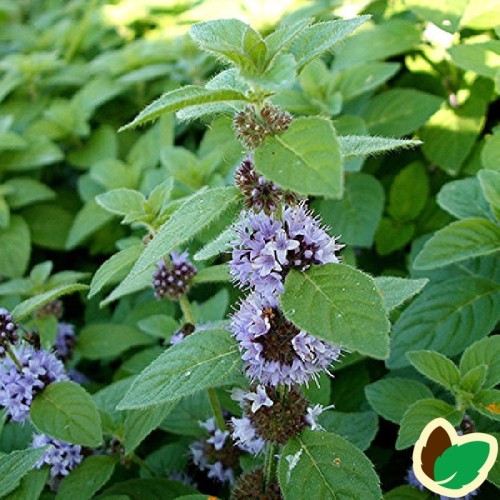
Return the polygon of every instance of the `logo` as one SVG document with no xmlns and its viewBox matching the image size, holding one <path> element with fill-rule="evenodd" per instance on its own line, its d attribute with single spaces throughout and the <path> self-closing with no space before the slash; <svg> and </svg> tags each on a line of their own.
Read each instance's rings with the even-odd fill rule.
<svg viewBox="0 0 500 500">
<path fill-rule="evenodd" d="M 413 455 L 413 469 L 418 480 L 427 488 L 435 493 L 452 498 L 462 497 L 476 489 L 485 481 L 489 472 L 493 466 L 498 454 L 498 444 L 496 438 L 487 434 L 474 432 L 463 436 L 459 436 L 453 426 L 446 420 L 442 418 L 436 418 L 429 423 L 422 432 L 414 448 Z"/>
</svg>

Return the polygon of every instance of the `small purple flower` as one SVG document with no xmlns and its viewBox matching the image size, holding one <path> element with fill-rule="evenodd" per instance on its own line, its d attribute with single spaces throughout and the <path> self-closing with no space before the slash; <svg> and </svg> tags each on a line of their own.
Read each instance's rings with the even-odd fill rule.
<svg viewBox="0 0 500 500">
<path fill-rule="evenodd" d="M 340 347 L 318 339 L 299 329 L 285 318 L 283 314 L 279 309 L 276 299 L 267 299 L 254 292 L 242 302 L 238 311 L 233 315 L 230 328 L 234 336 L 238 341 L 244 363 L 245 370 L 252 382 L 257 381 L 265 385 L 275 386 L 279 384 L 285 384 L 289 386 L 307 383 L 312 379 L 316 379 L 319 373 L 328 369 L 331 363 L 339 358 L 341 351 Z"/>
<path fill-rule="evenodd" d="M 31 346 L 23 346 L 13 351 L 22 366 L 22 371 L 20 372 L 14 362 L 10 358 L 0 359 L 0 406 L 5 408 L 13 421 L 22 422 L 29 418 L 29 411 L 33 398 L 50 383 L 69 380 L 64 371 L 64 366 L 61 361 L 56 358 L 54 354 L 44 350 L 36 350 Z"/>
<path fill-rule="evenodd" d="M 17 329 L 18 331 L 18 325 L 14 321 L 11 315 L 8 310 L 4 308 L 0 308 L 0 357 L 4 356 L 6 352 L 6 348 L 10 345 L 15 345 L 18 340 Z"/>
<path fill-rule="evenodd" d="M 81 462 L 83 458 L 81 446 L 69 443 L 52 438 L 44 434 L 33 435 L 32 447 L 37 448 L 49 446 L 35 466 L 36 468 L 40 468 L 46 464 L 51 466 L 50 473 L 53 478 L 65 476 Z"/>
<path fill-rule="evenodd" d="M 259 437 L 249 418 L 245 416 L 242 418 L 233 417 L 231 420 L 233 432 L 232 431 L 232 436 L 236 443 L 242 450 L 255 455 L 259 453 L 264 449 L 265 441 Z"/>
<path fill-rule="evenodd" d="M 267 394 L 264 386 L 258 385 L 255 392 L 250 392 L 245 395 L 245 400 L 252 402 L 251 411 L 254 413 L 260 409 L 263 406 L 269 407 L 273 405 L 273 401 L 269 398 Z"/>
<path fill-rule="evenodd" d="M 266 296 L 283 292 L 284 279 L 291 267 L 305 272 L 311 265 L 320 265 L 339 262 L 335 252 L 343 248 L 325 230 L 304 204 L 294 206 L 285 206 L 281 220 L 272 215 L 268 215 L 263 212 L 255 213 L 247 212 L 236 226 L 237 239 L 233 244 L 232 258 L 230 262 L 230 271 L 234 279 L 242 287 L 250 287 Z"/>
<path fill-rule="evenodd" d="M 228 482 L 233 484 L 235 477 L 234 470 L 238 467 L 241 451 L 232 444 L 229 431 L 224 431 L 217 428 L 214 419 L 210 417 L 207 421 L 199 422 L 200 427 L 206 429 L 209 435 L 208 438 L 195 442 L 190 445 L 190 450 L 193 463 L 201 470 L 206 472 L 208 477 L 219 481 L 223 483 Z"/>
</svg>

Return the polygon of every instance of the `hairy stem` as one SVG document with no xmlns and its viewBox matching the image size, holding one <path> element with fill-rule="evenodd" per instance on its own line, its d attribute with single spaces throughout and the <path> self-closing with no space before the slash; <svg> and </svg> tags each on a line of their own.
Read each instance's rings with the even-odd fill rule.
<svg viewBox="0 0 500 500">
<path fill-rule="evenodd" d="M 21 372 L 23 368 L 19 360 L 14 352 L 9 345 L 6 345 L 5 348 L 6 351 L 11 360 L 13 361 L 19 371 L 20 372 Z"/>
<path fill-rule="evenodd" d="M 134 453 L 130 454 L 130 459 L 135 463 L 148 472 L 152 477 L 156 477 L 157 475 L 153 468 L 149 465 L 143 460 Z"/>
<path fill-rule="evenodd" d="M 276 482 L 277 459 L 276 455 L 278 451 L 278 445 L 273 443 L 266 443 L 266 452 L 264 470 L 265 478 L 265 482 L 266 488 Z"/>
<path fill-rule="evenodd" d="M 192 311 L 189 301 L 186 296 L 187 295 L 183 295 L 179 300 L 179 302 L 184 318 L 186 322 L 194 325 L 195 323 L 194 317 Z"/>
</svg>

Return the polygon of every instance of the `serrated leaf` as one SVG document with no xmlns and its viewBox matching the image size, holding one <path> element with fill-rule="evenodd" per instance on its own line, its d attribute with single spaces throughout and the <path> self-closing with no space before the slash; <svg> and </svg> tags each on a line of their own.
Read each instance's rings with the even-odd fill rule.
<svg viewBox="0 0 500 500">
<path fill-rule="evenodd" d="M 194 260 L 199 261 L 203 261 L 217 256 L 222 253 L 227 252 L 230 248 L 230 243 L 237 238 L 236 232 L 233 226 L 230 226 L 223 231 L 219 236 L 212 241 L 207 244 L 194 255 Z"/>
<path fill-rule="evenodd" d="M 91 447 L 96 447 L 102 443 L 101 420 L 96 406 L 91 396 L 78 384 L 71 382 L 58 382 L 47 385 L 42 392 L 35 397 L 30 409 L 30 418 L 35 427 L 45 434 L 60 440 Z"/>
<path fill-rule="evenodd" d="M 90 298 L 94 296 L 103 289 L 102 288 L 108 284 L 119 281 L 126 276 L 143 250 L 143 244 L 141 243 L 129 247 L 116 253 L 106 261 L 98 268 L 93 277 L 90 286 L 90 290 L 88 296 Z"/>
<path fill-rule="evenodd" d="M 432 399 L 426 399 L 415 402 L 407 409 L 402 419 L 396 443 L 396 449 L 401 450 L 409 447 L 416 442 L 425 426 L 433 419 L 441 417 L 446 419 L 453 425 L 457 425 L 460 423 L 463 413 L 452 406 L 440 400 Z"/>
<path fill-rule="evenodd" d="M 96 202 L 104 209 L 114 214 L 125 216 L 136 213 L 143 214 L 144 210 L 145 197 L 139 192 L 131 189 L 123 188 L 118 188 L 106 192 L 96 196 Z"/>
<path fill-rule="evenodd" d="M 281 134 L 267 138 L 264 144 L 254 152 L 255 167 L 258 171 L 284 188 L 293 190 L 301 194 L 318 195 L 333 198 L 339 198 L 343 192 L 342 159 L 340 152 L 340 146 L 333 125 L 329 120 L 318 117 L 304 117 L 293 120 L 288 130 Z"/>
<path fill-rule="evenodd" d="M 116 456 L 89 456 L 67 476 L 61 482 L 57 491 L 56 500 L 74 500 L 77 491 L 79 500 L 87 500 L 91 498 L 109 481 L 118 461 Z"/>
<path fill-rule="evenodd" d="M 461 352 L 465 347 L 487 335 L 495 325 L 495 311 L 500 298 L 497 285 L 491 281 L 480 277 L 465 276 L 447 280 L 428 286 L 403 312 L 393 326 L 391 345 L 391 355 L 386 365 L 392 368 L 399 368 L 409 364 L 405 354 L 410 350 L 421 349 L 433 350 L 449 356 L 454 356 Z"/>
<path fill-rule="evenodd" d="M 136 284 L 137 280 L 144 279 L 150 280 L 148 274 L 149 268 L 165 255 L 176 249 L 206 228 L 223 214 L 230 210 L 239 211 L 238 203 L 240 199 L 237 189 L 229 187 L 227 188 L 217 188 L 199 192 L 188 199 L 170 218 L 158 231 L 155 236 L 149 243 L 139 258 L 129 274 L 103 303 L 108 303 L 123 295 L 137 290 Z"/>
<path fill-rule="evenodd" d="M 282 451 L 278 468 L 279 483 L 285 500 L 294 500 L 300 498 L 314 498 L 326 500 L 333 500 L 343 496 L 347 497 L 369 499 L 379 499 L 381 495 L 379 480 L 370 461 L 359 449 L 340 436 L 331 433 L 306 430 L 300 435 L 289 440 Z"/>
<path fill-rule="evenodd" d="M 383 359 L 388 356 L 389 332 L 389 324 L 382 300 L 371 277 L 351 267 L 341 264 L 326 264 L 328 265 L 314 267 L 305 272 L 290 271 L 285 282 L 285 291 L 282 297 L 282 304 L 286 317 L 302 329 L 318 337 L 342 346 L 379 359 Z"/>
<path fill-rule="evenodd" d="M 142 372 L 134 381 L 131 387 L 119 405 L 117 409 L 140 409 L 175 400 L 205 389 L 236 383 L 240 380 L 241 360 L 234 342 L 227 331 L 219 330 L 204 330 L 192 334 L 182 342 L 170 348 Z"/>
<path fill-rule="evenodd" d="M 500 250 L 500 227 L 489 220 L 478 218 L 470 218 L 453 222 L 435 233 L 425 244 L 413 263 L 414 269 L 433 269 L 471 258 L 494 253 Z"/>
<path fill-rule="evenodd" d="M 481 441 L 473 441 L 460 444 L 455 444 L 444 451 L 442 455 L 437 458 L 434 467 L 434 480 L 444 487 L 452 489 L 458 489 L 472 482 L 478 475 L 480 470 L 484 465 L 490 454 L 490 446 L 487 442 Z"/>
<path fill-rule="evenodd" d="M 458 219 L 465 219 L 475 217 L 490 218 L 491 216 L 487 202 L 484 196 L 478 179 L 474 178 L 467 178 L 446 183 L 439 192 L 436 199 L 441 208 L 442 208 Z"/>
<path fill-rule="evenodd" d="M 0 457 L 0 497 L 3 497 L 16 488 L 22 478 L 34 467 L 45 451 L 46 447 L 41 448 L 15 451 L 11 453 Z"/>
<path fill-rule="evenodd" d="M 340 41 L 346 37 L 362 24 L 369 19 L 369 16 L 358 16 L 350 19 L 330 21 L 317 23 L 302 30 L 295 38 L 289 50 L 295 57 L 300 71 L 305 65 L 325 52 L 330 50 Z"/>
<path fill-rule="evenodd" d="M 374 155 L 380 153 L 400 149 L 408 149 L 416 147 L 422 144 L 422 142 L 417 140 L 394 139 L 389 137 L 366 136 L 358 135 L 346 135 L 338 137 L 342 155 L 346 160 L 354 157 Z"/>
<path fill-rule="evenodd" d="M 379 291 L 383 299 L 386 309 L 389 311 L 398 307 L 420 292 L 429 281 L 427 278 L 413 280 L 397 277 L 382 276 L 374 278 L 375 284 Z"/>
<path fill-rule="evenodd" d="M 484 384 L 484 388 L 490 388 L 500 383 L 500 364 L 498 361 L 498 356 L 500 352 L 500 336 L 492 336 L 474 343 L 465 350 L 460 361 L 460 371 L 463 376 L 471 370 L 478 366 L 487 365 L 487 375 Z"/>
<path fill-rule="evenodd" d="M 13 317 L 19 321 L 27 318 L 30 314 L 44 305 L 64 295 L 67 295 L 79 291 L 88 289 L 88 285 L 80 284 L 65 284 L 56 287 L 46 292 L 24 301 L 17 305 L 12 312 Z"/>
<path fill-rule="evenodd" d="M 407 357 L 411 363 L 417 370 L 428 378 L 434 381 L 448 389 L 453 390 L 454 386 L 459 384 L 461 378 L 459 370 L 451 360 L 439 352 L 422 350 L 420 351 L 412 351 L 407 353 Z"/>
<path fill-rule="evenodd" d="M 230 89 L 224 89 L 212 90 L 199 86 L 190 85 L 170 91 L 164 94 L 159 98 L 151 103 L 133 119 L 134 120 L 118 130 L 121 131 L 136 127 L 156 119 L 162 115 L 170 112 L 193 106 L 199 106 L 203 104 L 240 101 L 245 102 L 248 100 L 245 95 L 240 92 Z"/>
<path fill-rule="evenodd" d="M 389 377 L 377 381 L 365 387 L 365 392 L 367 400 L 375 411 L 387 420 L 399 424 L 408 407 L 417 401 L 432 398 L 433 394 L 428 387 L 418 381 L 396 377 Z"/>
<path fill-rule="evenodd" d="M 344 195 L 341 200 L 322 200 L 318 203 L 317 207 L 325 223 L 329 225 L 335 233 L 340 234 L 342 243 L 363 247 L 368 247 L 372 245 L 375 232 L 383 212 L 384 202 L 384 191 L 380 182 L 370 175 L 361 173 L 346 175 Z"/>
</svg>

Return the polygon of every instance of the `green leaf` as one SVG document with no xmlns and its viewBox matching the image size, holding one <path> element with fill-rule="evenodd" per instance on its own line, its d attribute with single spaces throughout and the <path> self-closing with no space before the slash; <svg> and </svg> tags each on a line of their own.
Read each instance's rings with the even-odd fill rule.
<svg viewBox="0 0 500 500">
<path fill-rule="evenodd" d="M 19 321 L 27 318 L 30 314 L 44 305 L 64 295 L 87 289 L 89 285 L 79 284 L 72 284 L 61 285 L 46 292 L 24 301 L 17 305 L 11 314 Z"/>
<path fill-rule="evenodd" d="M 125 448 L 125 453 L 127 454 L 135 450 L 140 443 L 155 429 L 158 427 L 175 406 L 177 401 L 173 400 L 144 410 L 133 410 L 127 411 L 124 424 L 124 437 L 123 441 Z"/>
<path fill-rule="evenodd" d="M 179 110 L 188 107 L 204 104 L 239 101 L 244 102 L 248 100 L 241 92 L 229 89 L 210 90 L 200 86 L 190 85 L 167 92 L 151 103 L 135 117 L 133 121 L 118 130 L 122 131 L 139 126 L 155 119 L 166 113 Z"/>
<path fill-rule="evenodd" d="M 67 239 L 65 243 L 65 249 L 70 250 L 81 244 L 84 240 L 113 219 L 113 216 L 108 212 L 99 206 L 95 200 L 91 200 L 86 203 L 76 215 L 71 227 L 67 235 Z"/>
<path fill-rule="evenodd" d="M 303 68 L 308 63 L 319 56 L 323 53 L 330 50 L 340 41 L 346 37 L 362 24 L 369 19 L 369 16 L 360 16 L 349 19 L 330 21 L 317 23 L 302 30 L 295 38 L 289 50 L 295 56 L 299 69 Z"/>
<path fill-rule="evenodd" d="M 421 132 L 421 138 L 423 142 L 422 150 L 427 159 L 451 175 L 456 175 L 460 170 L 461 166 L 472 149 L 478 135 L 484 126 L 487 103 L 480 91 L 475 92 L 472 87 L 470 99 L 458 108 L 452 108 L 444 104 L 439 111 L 432 116 Z"/>
<path fill-rule="evenodd" d="M 401 136 L 413 132 L 423 125 L 432 115 L 438 111 L 442 102 L 442 98 L 414 89 L 399 89 L 395 88 L 384 92 L 372 98 L 362 116 L 365 120 L 370 134 L 378 134 L 386 136 Z"/>
<path fill-rule="evenodd" d="M 451 2 L 447 0 L 406 0 L 405 4 L 417 14 L 426 20 L 434 24 L 443 30 L 453 33 L 458 30 L 461 18 L 470 0 L 455 0 Z"/>
<path fill-rule="evenodd" d="M 497 171 L 500 170 L 500 161 L 498 153 L 500 149 L 500 133 L 496 132 L 491 137 L 485 136 L 485 143 L 482 149 L 480 154 L 480 158 L 481 162 L 485 169 L 489 169 Z M 500 70 L 497 75 L 500 82 Z"/>
<path fill-rule="evenodd" d="M 229 187 L 227 188 L 217 188 L 200 192 L 187 199 L 183 204 L 158 231 L 153 239 L 149 243 L 139 258 L 129 274 L 103 303 L 107 303 L 127 293 L 131 290 L 135 291 L 134 282 L 143 277 L 150 279 L 149 275 L 150 267 L 165 255 L 178 248 L 215 221 L 224 213 L 230 210 L 239 211 L 239 204 L 240 198 L 236 188 Z"/>
<path fill-rule="evenodd" d="M 56 495 L 56 500 L 73 500 L 77 491 L 79 500 L 87 500 L 93 497 L 109 480 L 114 471 L 117 461 L 117 457 L 104 455 L 102 456 L 89 456 L 75 469 L 67 476 L 61 482 Z"/>
<path fill-rule="evenodd" d="M 485 382 L 488 370 L 488 366 L 484 364 L 474 367 L 462 376 L 460 386 L 464 391 L 469 392 L 475 394 L 482 388 Z"/>
<path fill-rule="evenodd" d="M 478 174 L 479 182 L 485 198 L 489 204 L 493 213 L 495 214 L 497 221 L 500 221 L 500 173 L 492 170 L 481 170 Z"/>
<path fill-rule="evenodd" d="M 476 217 L 490 218 L 491 214 L 488 205 L 481 188 L 480 182 L 475 178 L 467 178 L 446 183 L 439 192 L 436 199 L 439 205 L 445 210 L 458 219 L 464 219 Z"/>
<path fill-rule="evenodd" d="M 419 162 L 413 162 L 402 169 L 395 177 L 390 190 L 388 212 L 391 217 L 395 220 L 405 222 L 414 220 L 423 210 L 427 202 L 429 194 L 429 182 L 426 170 L 423 164 Z"/>
<path fill-rule="evenodd" d="M 473 407 L 482 414 L 496 421 L 500 421 L 500 390 L 492 389 L 486 389 L 479 392 L 474 398 L 472 402 Z"/>
<path fill-rule="evenodd" d="M 460 382 L 461 377 L 459 371 L 455 364 L 447 357 L 440 353 L 432 351 L 420 350 L 422 351 L 412 351 L 407 353 L 407 357 L 415 368 L 429 379 L 434 381 L 452 391 Z"/>
<path fill-rule="evenodd" d="M 407 21 L 399 19 L 392 19 L 378 25 L 372 24 L 366 24 L 363 28 L 353 35 L 345 40 L 335 48 L 335 55 L 334 68 L 339 69 L 359 65 L 367 61 L 371 61 L 385 59 L 395 55 L 405 53 L 415 46 L 420 43 L 421 35 L 421 28 L 413 21 Z"/>
<path fill-rule="evenodd" d="M 28 226 L 23 218 L 15 215 L 10 218 L 10 226 L 6 229 L 0 229 L 0 247 L 2 251 L 0 254 L 0 275 L 5 277 L 12 278 L 22 276 L 25 272 L 29 262 L 31 251 L 30 231 Z"/>
<path fill-rule="evenodd" d="M 266 55 L 266 46 L 260 35 L 248 25 L 236 19 L 221 19 L 219 20 L 197 23 L 191 26 L 190 32 L 191 36 L 197 43 L 201 49 L 212 53 L 221 58 L 226 62 L 232 63 L 242 70 L 246 73 L 252 75 L 259 75 Z"/>
<path fill-rule="evenodd" d="M 474 257 L 496 253 L 500 248 L 500 230 L 499 226 L 488 220 L 480 218 L 468 218 L 452 223 L 435 233 L 425 244 L 413 263 L 414 269 L 433 269 Z"/>
<path fill-rule="evenodd" d="M 464 276 L 429 285 L 425 289 L 403 312 L 394 325 L 392 333 L 391 355 L 386 365 L 391 368 L 397 368 L 409 365 L 405 355 L 409 350 L 424 349 L 433 350 L 449 356 L 454 356 L 462 352 L 465 347 L 487 335 L 495 324 L 495 309 L 498 305 L 498 286 L 491 281 L 480 277 Z"/>
<path fill-rule="evenodd" d="M 73 284 L 67 285 L 65 284 L 52 289 L 46 292 L 24 301 L 17 305 L 11 314 L 19 321 L 28 317 L 33 312 L 47 303 L 52 301 L 59 297 L 79 291 L 87 289 L 89 285 L 79 284 Z"/>
<path fill-rule="evenodd" d="M 432 420 L 439 417 L 446 418 L 452 425 L 457 426 L 462 419 L 463 413 L 452 406 L 442 401 L 434 399 L 425 399 L 413 403 L 406 411 L 402 419 L 396 443 L 396 449 L 401 450 L 409 447 L 416 442 L 425 426 Z"/>
<path fill-rule="evenodd" d="M 317 207 L 325 223 L 330 225 L 335 233 L 342 235 L 342 242 L 352 246 L 369 247 L 373 244 L 374 235 L 381 218 L 384 205 L 384 191 L 380 182 L 370 175 L 361 173 L 346 175 L 344 195 L 341 200 L 322 200 L 318 203 Z"/>
<path fill-rule="evenodd" d="M 402 248 L 410 242 L 415 232 L 415 224 L 396 221 L 387 217 L 383 217 L 377 229 L 375 236 L 375 244 L 378 255 L 384 256 Z"/>
<path fill-rule="evenodd" d="M 421 141 L 415 140 L 396 139 L 383 137 L 355 135 L 338 136 L 340 144 L 342 156 L 346 159 L 354 157 L 372 155 L 387 151 L 412 148 L 421 145 Z"/>
<path fill-rule="evenodd" d="M 130 348 L 140 346 L 152 344 L 153 339 L 132 326 L 124 324 L 112 323 L 95 323 L 87 326 L 82 329 L 79 335 L 76 350 L 80 356 L 89 359 L 99 359 L 116 357 Z"/>
<path fill-rule="evenodd" d="M 454 445 L 445 450 L 436 460 L 434 467 L 434 480 L 444 487 L 452 489 L 458 489 L 471 483 L 479 474 L 480 469 L 483 467 L 491 452 L 489 443 L 482 441 L 473 441 Z"/>
<path fill-rule="evenodd" d="M 11 453 L 0 457 L 0 497 L 3 497 L 13 490 L 18 486 L 20 480 L 34 467 L 45 451 L 46 447 L 41 448 L 15 451 Z"/>
<path fill-rule="evenodd" d="M 426 490 L 422 491 L 412 486 L 408 485 L 404 485 L 395 488 L 391 490 L 384 495 L 383 500 L 431 500 L 431 493 Z"/>
<path fill-rule="evenodd" d="M 179 323 L 173 318 L 169 316 L 163 315 L 152 315 L 138 322 L 138 327 L 143 331 L 153 336 L 165 339 L 169 339 L 174 332 L 179 329 Z"/>
<path fill-rule="evenodd" d="M 471 70 L 482 76 L 489 78 L 494 79 L 497 70 L 500 65 L 500 41 L 496 40 L 490 40 L 480 43 L 475 43 L 456 45 L 448 49 L 448 51 L 455 65 L 465 70 Z"/>
<path fill-rule="evenodd" d="M 49 468 L 43 468 L 41 469 L 34 469 L 27 473 L 21 480 L 20 484 L 16 489 L 6 496 L 1 496 L 6 500 L 17 500 L 38 499 L 40 496 L 45 486 L 49 473 Z"/>
<path fill-rule="evenodd" d="M 259 147 L 254 154 L 255 166 L 258 171 L 284 188 L 293 190 L 301 194 L 317 195 L 332 198 L 339 198 L 342 194 L 343 189 L 342 160 L 339 143 L 331 121 L 320 117 L 304 117 L 293 120 L 288 130 L 281 134 L 267 138 L 263 146 Z"/>
<path fill-rule="evenodd" d="M 369 499 L 379 499 L 381 495 L 379 480 L 371 463 L 361 451 L 342 437 L 329 433 L 306 430 L 300 435 L 289 440 L 282 451 L 278 468 L 279 483 L 285 500 L 290 500 L 302 498 L 312 498 L 325 500 L 346 497 Z"/>
<path fill-rule="evenodd" d="M 4 185 L 12 188 L 12 192 L 6 195 L 6 198 L 9 204 L 12 209 L 19 209 L 37 202 L 50 200 L 55 198 L 56 194 L 54 191 L 44 184 L 34 179 L 18 177 L 7 180 Z"/>
<path fill-rule="evenodd" d="M 340 72 L 339 77 L 335 87 L 340 91 L 344 99 L 347 100 L 357 97 L 379 86 L 394 76 L 400 68 L 400 64 L 392 62 L 373 62 L 369 64 L 363 64 L 349 68 Z"/>
<path fill-rule="evenodd" d="M 474 343 L 465 350 L 460 361 L 460 371 L 463 376 L 476 367 L 484 364 L 488 367 L 486 379 L 484 382 L 484 388 L 490 388 L 500 383 L 500 363 L 498 363 L 498 354 L 500 351 L 500 336 L 493 336 L 485 338 Z"/>
<path fill-rule="evenodd" d="M 221 233 L 212 241 L 207 244 L 194 255 L 194 261 L 202 261 L 210 259 L 217 256 L 222 253 L 227 252 L 230 248 L 230 243 L 237 238 L 236 232 L 232 226 L 230 226 Z"/>
<path fill-rule="evenodd" d="M 118 406 L 118 409 L 140 409 L 175 400 L 202 390 L 237 383 L 240 379 L 241 360 L 235 344 L 228 332 L 221 330 L 204 330 L 190 335 L 182 342 L 170 348 L 141 373 L 133 383 L 130 389 Z"/>
<path fill-rule="evenodd" d="M 318 420 L 319 424 L 327 431 L 333 432 L 346 439 L 362 451 L 368 449 L 378 430 L 378 419 L 376 413 L 369 411 L 348 413 L 336 411 L 327 411 L 322 413 Z"/>
<path fill-rule="evenodd" d="M 160 477 L 152 479 L 133 479 L 121 482 L 117 482 L 100 494 L 100 498 L 109 498 L 113 500 L 142 500 L 146 498 L 162 500 L 171 500 L 178 499 L 180 496 L 197 492 L 192 486 L 184 484 L 179 481 L 170 481 Z"/>
<path fill-rule="evenodd" d="M 104 209 L 114 214 L 125 216 L 129 216 L 132 214 L 137 214 L 144 215 L 144 209 L 145 197 L 139 192 L 131 189 L 123 188 L 118 188 L 96 196 L 96 202 Z"/>
<path fill-rule="evenodd" d="M 427 278 L 414 280 L 396 277 L 383 276 L 374 278 L 375 284 L 382 296 L 386 309 L 389 311 L 398 307 L 420 292 L 429 281 Z"/>
<path fill-rule="evenodd" d="M 89 298 L 93 297 L 99 292 L 108 284 L 118 282 L 126 276 L 141 253 L 144 247 L 142 243 L 128 247 L 115 254 L 106 261 L 98 268 L 93 277 L 90 285 Z"/>
<path fill-rule="evenodd" d="M 365 387 L 365 391 L 366 397 L 373 409 L 385 419 L 398 424 L 400 423 L 408 407 L 417 401 L 432 398 L 433 394 L 428 387 L 418 381 L 396 377 L 389 377 L 377 381 Z"/>
<path fill-rule="evenodd" d="M 220 265 L 213 266 L 200 270 L 193 278 L 192 283 L 197 284 L 219 282 L 226 282 L 231 280 L 231 276 L 229 272 L 229 268 L 227 264 L 222 264 Z"/>
<path fill-rule="evenodd" d="M 42 392 L 35 397 L 30 409 L 31 422 L 42 432 L 57 439 L 84 446 L 96 447 L 102 443 L 101 420 L 96 406 L 91 396 L 78 384 L 71 382 L 58 382 L 47 385 Z"/>
<path fill-rule="evenodd" d="M 50 164 L 56 163 L 62 160 L 64 156 L 61 150 L 52 142 L 43 136 L 30 139 L 28 147 L 22 150 L 9 151 L 2 153 L 1 161 L 3 170 L 14 172 L 18 172 L 37 169 Z"/>
<path fill-rule="evenodd" d="M 320 338 L 378 359 L 384 359 L 388 356 L 389 326 L 382 300 L 371 277 L 357 270 L 342 264 L 326 264 L 328 265 L 314 267 L 305 272 L 290 271 L 285 282 L 285 291 L 282 297 L 282 304 L 286 317 L 302 329 Z"/>
</svg>

